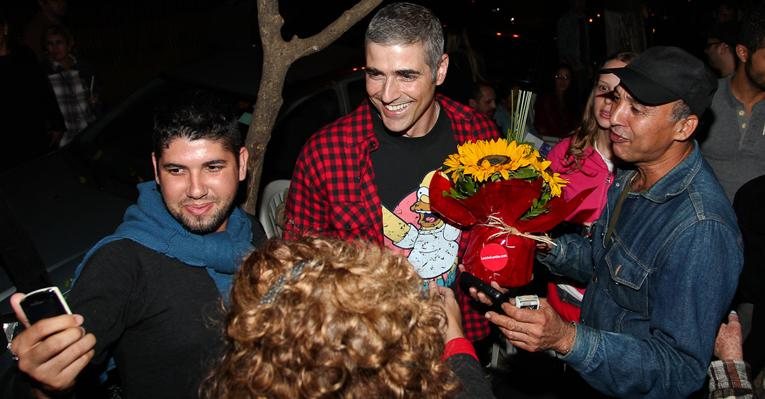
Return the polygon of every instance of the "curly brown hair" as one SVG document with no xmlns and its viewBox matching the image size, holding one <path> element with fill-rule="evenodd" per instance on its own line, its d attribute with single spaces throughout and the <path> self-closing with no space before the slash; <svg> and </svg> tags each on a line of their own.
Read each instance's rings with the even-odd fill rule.
<svg viewBox="0 0 765 399">
<path fill-rule="evenodd" d="M 209 398 L 324 398 L 409 397 L 438 398 L 452 396 L 460 387 L 456 376 L 440 358 L 444 348 L 442 334 L 447 318 L 431 294 L 423 295 L 423 283 L 406 259 L 373 244 L 320 238 L 305 238 L 299 241 L 272 240 L 247 258 L 235 278 L 226 323 L 226 351 L 202 386 L 202 396 Z M 296 264 L 301 272 L 295 273 Z"/>
</svg>

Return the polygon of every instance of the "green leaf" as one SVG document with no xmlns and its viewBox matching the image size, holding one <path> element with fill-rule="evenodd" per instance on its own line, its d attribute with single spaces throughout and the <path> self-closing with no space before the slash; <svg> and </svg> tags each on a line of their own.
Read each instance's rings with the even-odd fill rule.
<svg viewBox="0 0 765 399">
<path fill-rule="evenodd" d="M 471 176 L 461 176 L 455 184 L 455 188 L 458 193 L 466 197 L 472 196 L 476 192 L 477 188 L 476 182 L 474 180 Z"/>
<path fill-rule="evenodd" d="M 453 188 L 448 191 L 444 191 L 443 194 L 445 197 L 449 197 L 460 200 L 463 199 L 468 198 L 458 192 Z"/>
<path fill-rule="evenodd" d="M 531 208 L 522 216 L 521 220 L 527 220 L 542 214 L 547 211 L 545 207 L 546 203 L 535 199 L 532 203 Z"/>
<path fill-rule="evenodd" d="M 538 172 L 532 167 L 528 166 L 517 170 L 513 172 L 512 173 L 512 178 L 523 179 L 531 179 L 535 178 L 539 176 Z"/>
</svg>

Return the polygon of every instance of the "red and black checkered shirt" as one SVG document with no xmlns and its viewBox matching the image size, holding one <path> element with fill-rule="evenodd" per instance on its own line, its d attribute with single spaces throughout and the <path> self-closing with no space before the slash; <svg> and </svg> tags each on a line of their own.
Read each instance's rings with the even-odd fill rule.
<svg viewBox="0 0 765 399">
<path fill-rule="evenodd" d="M 285 207 L 285 238 L 293 239 L 303 235 L 320 235 L 349 240 L 359 238 L 383 244 L 382 206 L 374 181 L 374 171 L 370 154 L 380 146 L 373 127 L 373 110 L 366 100 L 354 111 L 323 128 L 312 136 L 304 146 L 295 166 Z M 469 108 L 438 94 L 436 99 L 450 121 L 452 130 L 458 143 L 499 137 L 499 132 L 492 121 Z M 462 307 L 466 337 L 475 340 L 485 337 L 489 331 L 488 322 L 470 307 L 469 298 L 459 294 Z M 463 243 L 466 236 L 462 234 Z"/>
</svg>

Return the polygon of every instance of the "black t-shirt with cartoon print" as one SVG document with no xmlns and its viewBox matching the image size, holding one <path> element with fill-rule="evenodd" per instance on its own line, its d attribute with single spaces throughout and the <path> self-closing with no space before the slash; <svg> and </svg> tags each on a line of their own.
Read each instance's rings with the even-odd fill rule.
<svg viewBox="0 0 765 399">
<path fill-rule="evenodd" d="M 406 256 L 419 275 L 426 280 L 434 280 L 441 285 L 451 286 L 456 278 L 457 255 L 459 246 L 460 229 L 448 224 L 430 210 L 430 197 L 428 188 L 433 172 L 440 167 L 448 156 L 456 151 L 457 144 L 448 118 L 442 111 L 430 132 L 423 137 L 411 138 L 392 135 L 386 131 L 380 119 L 374 118 L 375 131 L 380 143 L 380 148 L 371 154 L 375 175 L 375 181 L 382 204 L 383 231 L 386 246 L 394 251 Z"/>
<path fill-rule="evenodd" d="M 421 137 L 407 137 L 393 135 L 386 130 L 379 116 L 375 115 L 373 119 L 374 130 L 380 144 L 379 148 L 371 153 L 371 157 L 375 175 L 374 181 L 383 205 L 389 209 L 393 209 L 407 194 L 417 190 L 424 176 L 429 172 L 439 168 L 450 153 L 456 152 L 456 141 L 450 125 L 450 121 L 444 112 L 440 112 L 436 123 L 429 133 Z"/>
</svg>

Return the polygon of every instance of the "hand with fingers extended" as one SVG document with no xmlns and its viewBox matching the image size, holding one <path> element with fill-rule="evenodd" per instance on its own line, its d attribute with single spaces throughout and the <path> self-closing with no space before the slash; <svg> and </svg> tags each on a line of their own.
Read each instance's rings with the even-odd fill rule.
<svg viewBox="0 0 765 399">
<path fill-rule="evenodd" d="M 464 337 L 464 333 L 462 329 L 462 318 L 460 308 L 453 291 L 446 287 L 439 286 L 433 281 L 428 282 L 431 295 L 440 299 L 439 303 L 446 314 L 447 322 L 446 328 L 443 332 L 444 342 L 447 342 L 455 338 Z"/>
<path fill-rule="evenodd" d="M 486 316 L 488 320 L 498 326 L 505 337 L 516 347 L 529 351 L 540 351 L 551 349 L 561 354 L 567 354 L 573 347 L 576 335 L 576 327 L 572 324 L 562 320 L 545 299 L 540 299 L 539 309 L 521 309 L 510 303 L 502 304 L 504 315 L 491 311 L 487 312 Z"/>
<path fill-rule="evenodd" d="M 78 375 L 87 365 L 94 356 L 95 336 L 84 331 L 82 324 L 84 320 L 81 315 L 63 315 L 44 319 L 30 325 L 19 304 L 24 294 L 14 294 L 11 298 L 11 304 L 17 317 L 26 328 L 12 340 L 10 347 L 11 352 L 18 358 L 18 368 L 38 383 L 43 390 L 51 392 L 58 392 L 67 390 L 73 387 Z"/>
</svg>

